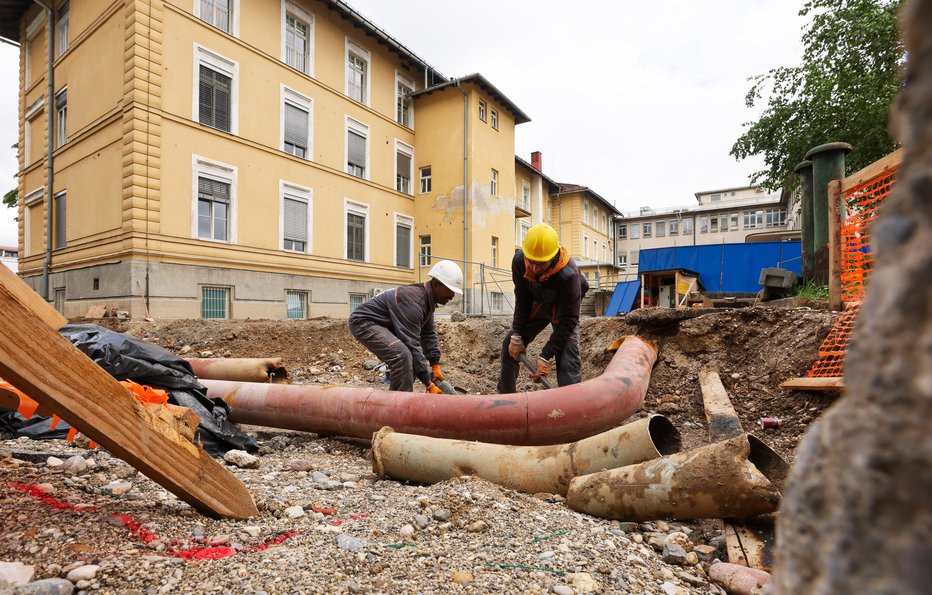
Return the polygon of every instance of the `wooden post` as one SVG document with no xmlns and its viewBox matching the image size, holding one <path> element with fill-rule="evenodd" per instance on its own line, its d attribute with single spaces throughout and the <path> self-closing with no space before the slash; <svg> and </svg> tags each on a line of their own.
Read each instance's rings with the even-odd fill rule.
<svg viewBox="0 0 932 595">
<path fill-rule="evenodd" d="M 829 257 L 829 273 L 828 277 L 829 287 L 829 305 L 832 310 L 839 311 L 843 310 L 842 291 L 842 260 L 841 256 L 842 246 L 841 229 L 843 221 L 844 211 L 841 195 L 841 180 L 832 180 L 828 186 L 828 204 L 829 214 L 828 223 Z"/>
</svg>

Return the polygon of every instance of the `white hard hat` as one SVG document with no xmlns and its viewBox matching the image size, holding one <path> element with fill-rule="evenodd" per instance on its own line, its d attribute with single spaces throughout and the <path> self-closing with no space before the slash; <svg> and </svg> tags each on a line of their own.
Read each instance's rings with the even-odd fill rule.
<svg viewBox="0 0 932 595">
<path fill-rule="evenodd" d="M 457 294 L 463 294 L 463 273 L 459 266 L 454 262 L 450 260 L 441 260 L 432 266 L 427 275 L 439 281 L 450 290 Z"/>
</svg>

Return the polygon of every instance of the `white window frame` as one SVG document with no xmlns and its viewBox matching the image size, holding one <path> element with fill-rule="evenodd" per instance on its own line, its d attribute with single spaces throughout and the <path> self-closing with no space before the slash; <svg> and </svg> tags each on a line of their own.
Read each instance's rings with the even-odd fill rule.
<svg viewBox="0 0 932 595">
<path fill-rule="evenodd" d="M 709 220 L 708 216 L 699 216 L 699 228 L 698 232 L 701 234 L 706 234 L 709 230 Z"/>
<path fill-rule="evenodd" d="M 730 228 L 733 232 L 740 229 L 740 218 L 738 213 L 731 213 L 730 216 Z"/>
<path fill-rule="evenodd" d="M 308 11 L 289 0 L 282 0 L 281 7 L 282 14 L 281 45 L 281 59 L 283 63 L 288 64 L 287 47 L 287 17 L 290 15 L 296 20 L 303 22 L 308 28 L 306 67 L 305 71 L 297 68 L 298 71 L 313 77 L 315 71 L 314 66 L 315 23 L 314 14 Z"/>
<path fill-rule="evenodd" d="M 675 219 L 668 220 L 668 236 L 675 236 L 679 235 L 679 220 Z"/>
<path fill-rule="evenodd" d="M 393 155 L 394 159 L 393 167 L 394 171 L 395 189 L 404 194 L 413 196 L 414 192 L 414 147 L 411 146 L 395 138 L 395 151 Z M 401 153 L 409 157 L 410 162 L 408 174 L 408 192 L 398 190 L 398 153 Z"/>
<path fill-rule="evenodd" d="M 522 246 L 525 238 L 530 229 L 531 225 L 527 220 L 521 219 L 519 222 L 519 230 L 517 246 Z"/>
<path fill-rule="evenodd" d="M 521 197 L 522 203 L 521 205 L 524 210 L 530 212 L 531 210 L 531 190 L 529 182 L 527 180 L 521 179 L 522 192 Z"/>
<path fill-rule="evenodd" d="M 694 222 L 692 217 L 688 217 L 681 220 L 682 226 L 681 224 L 682 230 L 681 235 L 686 234 L 693 234 L 693 226 Z"/>
<path fill-rule="evenodd" d="M 295 107 L 304 110 L 308 113 L 307 144 L 305 157 L 300 157 L 290 154 L 301 159 L 312 161 L 313 151 L 313 99 L 281 84 L 280 130 L 280 150 L 286 153 L 284 132 L 285 130 L 285 105 L 290 103 Z"/>
<path fill-rule="evenodd" d="M 239 67 L 238 63 L 195 42 L 193 55 L 192 104 L 192 121 L 199 124 L 199 100 L 200 66 L 205 66 L 231 78 L 231 101 L 230 114 L 231 122 L 229 134 L 238 135 L 238 129 Z M 221 129 L 212 128 L 216 131 Z"/>
<path fill-rule="evenodd" d="M 347 174 L 360 179 L 370 180 L 371 172 L 371 157 L 370 153 L 371 147 L 369 130 L 369 126 L 358 121 L 347 115 L 345 117 L 344 146 L 344 170 Z M 364 166 L 364 176 L 360 177 L 353 174 L 348 171 L 349 163 L 348 156 L 349 150 L 348 133 L 351 130 L 364 137 L 366 146 L 366 162 Z"/>
<path fill-rule="evenodd" d="M 584 233 L 583 238 L 583 256 L 587 258 L 589 258 L 589 235 Z"/>
<path fill-rule="evenodd" d="M 628 239 L 628 228 L 627 224 L 620 224 L 618 227 L 618 236 L 619 240 L 623 241 Z"/>
<path fill-rule="evenodd" d="M 55 8 L 56 17 L 55 18 L 54 43 L 54 49 L 55 59 L 57 59 L 69 50 L 70 44 L 70 1 L 68 4 L 68 10 L 64 18 L 60 19 L 58 14 L 62 6 Z"/>
<path fill-rule="evenodd" d="M 583 205 L 583 224 L 589 225 L 589 202 L 584 200 Z"/>
<path fill-rule="evenodd" d="M 620 252 L 618 255 L 618 267 L 621 269 L 627 269 L 627 252 Z"/>
<path fill-rule="evenodd" d="M 490 196 L 498 196 L 499 174 L 498 170 L 491 168 L 490 179 Z"/>
<path fill-rule="evenodd" d="M 765 210 L 765 227 L 769 228 L 776 227 L 784 227 L 786 223 L 787 210 L 783 208 L 773 208 Z M 771 223 L 771 222 L 775 214 L 778 221 L 777 223 Z"/>
<path fill-rule="evenodd" d="M 486 122 L 487 118 L 487 104 L 485 100 L 479 97 L 478 102 L 478 112 L 479 118 L 482 122 Z"/>
<path fill-rule="evenodd" d="M 653 227 L 652 222 L 642 222 L 642 237 L 646 239 L 653 237 Z"/>
<path fill-rule="evenodd" d="M 68 143 L 67 124 L 67 86 L 64 86 L 56 92 L 53 100 L 55 133 L 54 138 L 54 148 L 57 149 Z M 61 108 L 58 104 L 58 98 L 64 94 L 65 99 L 65 103 Z"/>
<path fill-rule="evenodd" d="M 491 264 L 493 268 L 498 268 L 498 259 L 500 246 L 500 242 L 499 237 L 495 236 L 491 236 L 490 243 L 490 250 Z"/>
<path fill-rule="evenodd" d="M 198 19 L 219 30 L 238 38 L 240 29 L 240 0 L 231 0 L 232 19 L 230 25 L 231 30 L 228 32 L 221 28 L 217 27 L 202 17 L 201 12 L 201 4 L 200 0 L 194 0 L 194 14 Z"/>
<path fill-rule="evenodd" d="M 393 258 L 394 266 L 401 267 L 397 260 L 398 248 L 398 243 L 397 228 L 400 226 L 406 226 L 410 229 L 408 250 L 409 258 L 409 266 L 403 268 L 414 269 L 414 256 L 413 252 L 414 238 L 414 218 L 394 211 L 394 222 L 392 230 L 393 238 Z"/>
<path fill-rule="evenodd" d="M 432 192 L 432 167 L 433 166 L 429 165 L 418 167 L 419 177 L 419 194 L 428 194 Z M 422 175 L 425 169 L 430 170 L 430 174 L 426 176 Z M 425 189 L 425 181 L 427 186 Z"/>
<path fill-rule="evenodd" d="M 279 248 L 289 252 L 313 254 L 312 242 L 313 236 L 313 189 L 285 180 L 279 180 L 279 187 L 280 206 L 279 227 Z M 305 241 L 306 247 L 304 251 L 284 248 L 284 225 L 285 203 L 286 199 L 307 203 L 307 237 Z"/>
<path fill-rule="evenodd" d="M 363 101 L 358 102 L 369 107 L 371 104 L 371 90 L 372 66 L 371 53 L 348 37 L 345 37 L 345 48 L 343 65 L 344 73 L 344 92 L 346 96 L 355 101 L 357 100 L 350 95 L 349 79 L 346 73 L 347 71 L 350 54 L 355 54 L 360 58 L 366 62 L 365 84 Z"/>
<path fill-rule="evenodd" d="M 29 256 L 35 254 L 31 249 L 31 245 L 32 235 L 31 231 L 32 219 L 32 209 L 37 207 L 42 201 L 45 195 L 45 187 L 42 186 L 26 194 L 22 201 L 24 206 L 24 256 Z"/>
<path fill-rule="evenodd" d="M 238 167 L 223 163 L 192 153 L 192 180 L 191 237 L 196 240 L 226 244 L 237 244 L 237 187 Z M 230 185 L 229 232 L 227 241 L 211 238 L 201 238 L 198 233 L 198 196 L 199 192 L 198 177 L 210 178 Z"/>
<path fill-rule="evenodd" d="M 43 96 L 34 102 L 25 110 L 24 119 L 25 124 L 24 137 L 24 162 L 27 166 L 34 161 L 31 154 L 32 146 L 32 138 L 31 140 L 33 122 L 42 112 L 45 107 L 45 97 Z"/>
<path fill-rule="evenodd" d="M 608 230 L 607 217 L 607 215 L 604 211 L 602 214 L 602 230 L 603 234 L 607 234 Z"/>
<path fill-rule="evenodd" d="M 401 99 L 399 89 L 399 85 L 403 85 L 409 89 L 412 93 L 416 90 L 416 86 L 413 81 L 396 70 L 395 73 L 395 101 L 396 111 L 395 118 L 396 122 L 411 129 L 414 129 L 414 106 L 413 101 L 409 96 L 408 101 L 408 124 L 402 123 L 401 114 L 399 110 Z"/>
<path fill-rule="evenodd" d="M 365 220 L 364 231 L 364 262 L 370 262 L 370 233 L 371 223 L 369 214 L 370 210 L 369 204 L 347 198 L 344 198 L 343 221 L 343 228 L 342 232 L 343 242 L 343 258 L 348 261 L 348 251 L 347 247 L 348 239 L 347 235 L 348 215 L 350 213 L 363 216 Z M 353 262 L 360 262 L 354 259 Z"/>
<path fill-rule="evenodd" d="M 432 238 L 431 234 L 423 234 L 418 236 L 418 261 L 419 267 L 427 267 L 431 265 L 432 257 Z M 424 251 L 425 247 L 429 250 L 425 255 Z M 428 241 L 425 244 L 424 240 L 426 237 Z"/>
<path fill-rule="evenodd" d="M 490 110 L 490 124 L 493 129 L 498 130 L 499 126 L 499 122 L 498 111 L 494 108 Z"/>
<path fill-rule="evenodd" d="M 310 291 L 308 290 L 285 289 L 286 320 L 303 320 L 308 318 L 310 309 L 309 307 L 311 299 Z M 303 315 L 299 318 L 291 318 L 289 315 L 289 307 L 288 299 L 290 295 L 297 295 L 302 302 L 303 310 Z"/>
<path fill-rule="evenodd" d="M 46 15 L 46 10 L 40 10 L 30 23 L 28 24 L 25 32 L 26 38 L 26 42 L 23 49 L 25 53 L 24 59 L 25 77 L 26 88 L 28 88 L 32 82 L 32 61 L 30 56 L 32 48 L 32 44 L 35 40 L 35 37 L 44 26 Z"/>
<path fill-rule="evenodd" d="M 639 223 L 631 223 L 630 226 L 630 234 L 629 239 L 640 239 L 641 235 L 641 228 Z"/>
<path fill-rule="evenodd" d="M 744 229 L 760 229 L 764 228 L 764 210 L 757 210 L 755 211 L 744 211 Z"/>
<path fill-rule="evenodd" d="M 666 220 L 659 220 L 655 222 L 654 229 L 656 238 L 666 237 Z"/>
</svg>

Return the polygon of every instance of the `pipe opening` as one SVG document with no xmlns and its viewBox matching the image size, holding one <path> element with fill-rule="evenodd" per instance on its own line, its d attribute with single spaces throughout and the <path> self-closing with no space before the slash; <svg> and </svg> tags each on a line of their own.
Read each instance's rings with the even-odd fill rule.
<svg viewBox="0 0 932 595">
<path fill-rule="evenodd" d="M 784 485 L 790 470 L 790 466 L 785 462 L 781 456 L 759 439 L 749 433 L 747 436 L 750 446 L 750 451 L 748 459 L 779 491 L 783 491 Z"/>
<path fill-rule="evenodd" d="M 661 415 L 653 415 L 648 423 L 648 432 L 650 437 L 658 452 L 662 455 L 668 455 L 676 453 L 681 450 L 681 437 L 679 432 L 668 418 Z"/>
<path fill-rule="evenodd" d="M 277 366 L 273 364 L 269 366 L 268 370 L 269 380 L 272 383 L 285 384 L 289 383 L 289 376 L 285 366 Z"/>
</svg>

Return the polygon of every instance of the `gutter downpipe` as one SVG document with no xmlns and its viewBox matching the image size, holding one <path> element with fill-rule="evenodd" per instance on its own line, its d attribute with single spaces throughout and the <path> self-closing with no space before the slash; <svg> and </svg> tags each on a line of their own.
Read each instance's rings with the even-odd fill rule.
<svg viewBox="0 0 932 595">
<path fill-rule="evenodd" d="M 462 395 L 443 399 L 430 394 L 336 386 L 293 385 L 202 380 L 210 398 L 224 400 L 231 408 L 230 422 L 368 439 L 386 425 L 399 432 L 450 439 L 471 440 L 518 446 L 568 443 L 615 428 L 640 408 L 649 385 L 651 369 L 657 358 L 656 346 L 645 339 L 630 335 L 623 342 L 601 375 L 581 383 L 547 390 L 500 395 Z"/>
<path fill-rule="evenodd" d="M 46 216 L 46 255 L 42 270 L 41 283 L 42 296 L 47 302 L 50 298 L 49 279 L 52 256 L 52 222 L 53 210 L 52 206 L 53 196 L 53 165 L 55 112 L 54 107 L 54 76 L 53 72 L 54 64 L 54 12 L 52 8 L 39 0 L 32 0 L 46 11 L 48 20 L 47 35 L 48 56 L 47 75 L 48 84 L 46 105 L 47 113 L 47 183 Z"/>
<path fill-rule="evenodd" d="M 467 267 L 468 257 L 467 251 L 468 247 L 468 106 L 468 95 L 462 87 L 460 79 L 455 80 L 455 86 L 463 95 L 464 100 L 463 123 L 463 133 L 464 137 L 463 150 L 463 180 L 464 184 L 463 199 L 464 214 L 463 227 L 463 248 L 464 274 Z M 463 299 L 463 315 L 467 314 L 467 301 L 465 293 Z"/>
</svg>

